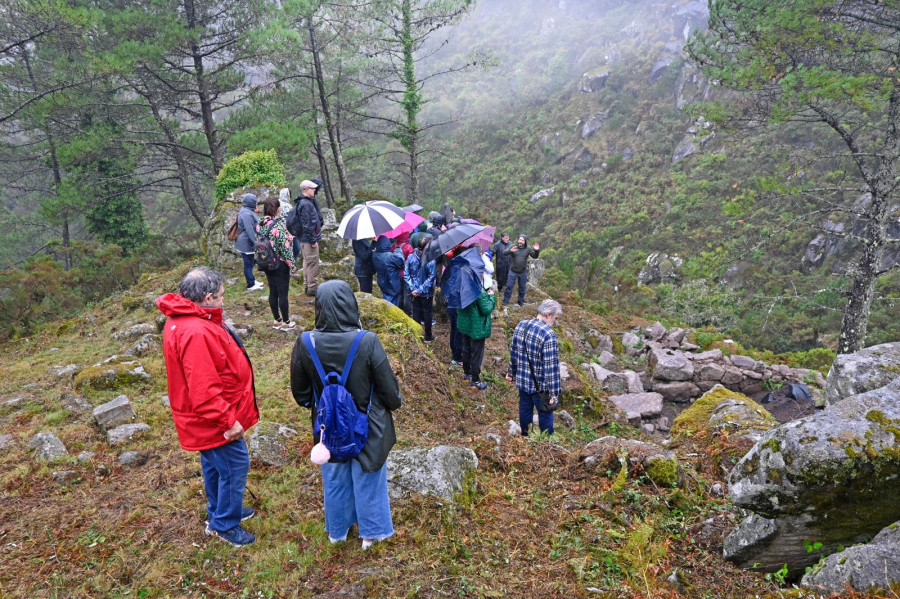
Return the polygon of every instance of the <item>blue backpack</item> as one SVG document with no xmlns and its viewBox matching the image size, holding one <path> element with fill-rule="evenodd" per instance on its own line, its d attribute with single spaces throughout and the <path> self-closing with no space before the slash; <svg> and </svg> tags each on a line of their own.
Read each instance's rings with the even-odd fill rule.
<svg viewBox="0 0 900 599">
<path fill-rule="evenodd" d="M 360 329 L 353 341 L 341 374 L 333 371 L 326 374 L 315 350 L 309 333 L 305 332 L 301 335 L 323 384 L 322 397 L 315 397 L 317 414 L 314 425 L 314 431 L 320 431 L 320 441 L 329 451 L 334 461 L 346 462 L 358 456 L 367 442 L 369 426 L 367 413 L 371 405 L 373 387 L 366 412 L 359 411 L 353 398 L 346 389 L 344 377 L 348 376 L 361 341 L 367 331 Z"/>
</svg>

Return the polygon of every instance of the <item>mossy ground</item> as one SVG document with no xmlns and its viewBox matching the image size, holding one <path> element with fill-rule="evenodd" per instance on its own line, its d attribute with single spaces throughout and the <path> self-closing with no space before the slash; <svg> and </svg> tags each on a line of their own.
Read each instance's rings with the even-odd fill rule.
<svg viewBox="0 0 900 599">
<path fill-rule="evenodd" d="M 92 364 L 125 348 L 110 333 L 126 328 L 119 298 L 109 298 L 57 335 L 58 326 L 48 325 L 35 336 L 6 344 L 0 358 L 0 397 L 25 396 L 22 406 L 0 408 L 0 432 L 15 435 L 18 445 L 0 455 L 0 533 L 4 546 L 0 570 L 0 590 L 4 597 L 314 597 L 504 597 L 677 597 L 738 597 L 776 590 L 757 574 L 737 570 L 719 558 L 722 536 L 737 519 L 726 502 L 708 497 L 706 480 L 695 476 L 682 488 L 667 490 L 642 477 L 614 486 L 615 472 L 591 474 L 577 466 L 577 451 L 589 440 L 607 434 L 638 434 L 614 423 L 598 394 L 575 376 L 562 401 L 579 423 L 572 432 L 558 424 L 555 438 L 505 436 L 506 420 L 517 420 L 517 393 L 501 377 L 506 368 L 506 331 L 533 312 L 533 304 L 499 317 L 485 349 L 484 376 L 489 388 L 481 393 L 463 384 L 461 369 L 448 366 L 447 325 L 439 318 L 436 343 L 422 344 L 415 325 L 373 320 L 401 382 L 406 405 L 395 414 L 400 446 L 463 445 L 476 451 L 481 465 L 455 505 L 419 495 L 392 503 L 396 536 L 364 553 L 355 541 L 331 546 L 324 533 L 320 476 L 306 458 L 281 469 L 251 466 L 247 499 L 260 515 L 246 526 L 260 538 L 256 545 L 237 551 L 203 535 L 204 499 L 198 454 L 181 451 L 162 395 L 166 393 L 164 359 L 157 353 L 140 359 L 154 380 L 114 391 L 86 391 L 93 406 L 125 393 L 151 432 L 112 450 L 94 424 L 80 421 L 60 408 L 58 399 L 66 384 L 53 382 L 46 369 L 58 364 Z M 238 284 L 226 290 L 226 312 L 239 324 L 254 324 L 254 335 L 245 343 L 256 368 L 259 402 L 264 419 L 289 425 L 301 431 L 292 448 L 302 457 L 309 452 L 308 417 L 290 398 L 288 364 L 295 336 L 272 330 L 265 294 L 246 294 Z M 46 429 L 58 433 L 72 456 L 86 450 L 98 452 L 91 462 L 79 463 L 71 456 L 57 464 L 35 463 L 25 449 L 28 437 Z M 562 326 L 577 331 L 616 332 L 620 325 L 568 304 Z M 131 296 L 172 291 L 186 267 L 146 278 Z M 312 326 L 313 304 L 291 293 L 292 308 L 302 326 Z M 148 463 L 133 469 L 118 465 L 118 453 L 130 450 L 146 452 Z M 130 322 L 153 322 L 157 314 L 137 305 L 125 317 Z M 53 470 L 77 470 L 76 480 L 62 484 L 52 481 Z M 685 583 L 681 591 L 663 580 L 676 568 Z M 483 435 L 491 430 L 502 434 L 499 447 Z M 566 355 L 574 376 L 580 356 Z"/>
</svg>

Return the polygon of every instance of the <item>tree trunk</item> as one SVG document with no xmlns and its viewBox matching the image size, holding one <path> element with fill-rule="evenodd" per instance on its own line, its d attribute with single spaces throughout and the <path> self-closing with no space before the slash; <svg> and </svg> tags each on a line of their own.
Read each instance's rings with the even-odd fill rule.
<svg viewBox="0 0 900 599">
<path fill-rule="evenodd" d="M 198 99 L 200 104 L 203 127 L 209 148 L 215 176 L 220 172 L 224 164 L 224 150 L 220 141 L 215 123 L 208 83 L 206 79 L 203 58 L 197 45 L 192 45 L 191 54 L 194 66 L 194 75 L 197 86 Z M 194 0 L 185 0 L 185 7 L 188 29 L 193 30 L 196 26 L 196 17 Z"/>
<path fill-rule="evenodd" d="M 320 105 L 325 122 L 330 144 L 338 174 L 341 190 L 341 195 L 353 204 L 353 190 L 347 178 L 339 139 L 337 138 L 336 131 L 329 108 L 320 58 L 316 38 L 312 15 L 307 18 L 307 25 L 309 34 L 314 65 L 315 77 L 319 95 Z"/>
<path fill-rule="evenodd" d="M 188 162 L 184 155 L 184 151 L 179 147 L 177 138 L 160 113 L 159 107 L 151 93 L 142 91 L 135 88 L 135 91 L 143 96 L 147 101 L 156 121 L 165 134 L 167 140 L 171 145 L 173 157 L 176 163 L 179 181 L 183 196 L 191 214 L 202 229 L 210 212 L 209 206 L 194 194 L 191 182 Z"/>
<path fill-rule="evenodd" d="M 321 176 L 324 184 L 325 197 L 327 207 L 332 208 L 334 205 L 334 198 L 330 183 L 330 175 L 327 162 L 324 155 L 321 138 L 320 134 L 317 131 L 315 139 L 315 147 L 320 169 Z"/>
<path fill-rule="evenodd" d="M 58 159 L 55 140 L 46 117 L 43 121 L 43 131 L 47 139 L 50 157 L 50 165 L 53 177 L 53 192 L 57 197 L 62 180 L 61 170 Z M 65 272 L 71 270 L 72 266 L 70 227 L 68 212 L 68 207 L 63 207 L 60 212 L 61 224 L 61 233 L 63 248 L 63 264 Z M 29 58 L 28 51 L 24 51 L 22 55 L 30 81 L 33 87 L 37 90 L 37 82 Z"/>
<path fill-rule="evenodd" d="M 403 78 L 406 89 L 402 102 L 405 114 L 406 122 L 401 136 L 402 144 L 409 154 L 409 186 L 407 195 L 409 203 L 418 203 L 419 194 L 418 136 L 420 131 L 417 118 L 421 108 L 422 100 L 419 91 L 415 73 L 414 49 L 415 45 L 412 36 L 412 7 L 411 0 L 403 0 L 401 8 L 402 14 L 402 28 L 400 32 L 404 65 Z"/>
</svg>

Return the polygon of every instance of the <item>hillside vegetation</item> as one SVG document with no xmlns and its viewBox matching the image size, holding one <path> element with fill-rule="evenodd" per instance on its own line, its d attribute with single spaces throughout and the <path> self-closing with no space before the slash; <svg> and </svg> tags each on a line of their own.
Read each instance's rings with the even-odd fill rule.
<svg viewBox="0 0 900 599">
<path fill-rule="evenodd" d="M 109 391 L 73 390 L 71 376 L 57 380 L 47 369 L 71 363 L 89 365 L 125 350 L 132 342 L 114 340 L 113 334 L 140 322 L 156 322 L 152 299 L 175 286 L 185 268 L 145 276 L 138 286 L 101 302 L 74 319 L 43 326 L 34 336 L 7 343 L 0 361 L 4 376 L 0 386 L 0 430 L 16 439 L 0 456 L 1 529 L 4 547 L 0 584 L 4 596 L 91 597 L 251 596 L 255 597 L 560 596 L 743 596 L 776 591 L 762 575 L 736 570 L 718 557 L 723 533 L 737 520 L 728 504 L 709 490 L 725 474 L 700 454 L 683 447 L 684 482 L 673 488 L 657 486 L 642 474 L 621 468 L 593 474 L 579 466 L 577 455 L 584 443 L 607 434 L 636 438 L 640 434 L 616 417 L 576 366 L 583 359 L 563 340 L 563 358 L 571 367 L 561 407 L 576 417 L 574 430 L 559 424 L 554 438 L 506 436 L 506 421 L 516 418 L 516 394 L 504 381 L 507 332 L 534 307 L 500 316 L 487 346 L 484 377 L 490 384 L 485 394 L 462 385 L 461 372 L 447 366 L 446 323 L 438 324 L 439 342 L 426 347 L 398 322 L 384 322 L 364 307 L 363 322 L 382 337 L 406 401 L 397 415 L 398 449 L 449 444 L 474 448 L 480 465 L 454 503 L 418 495 L 392 502 L 397 536 L 364 554 L 354 542 L 331 546 L 323 529 L 320 477 L 307 458 L 311 445 L 307 415 L 289 397 L 288 361 L 294 338 L 268 328 L 268 307 L 263 298 L 232 285 L 226 292 L 226 316 L 255 331 L 245 343 L 256 370 L 256 385 L 263 420 L 293 426 L 300 434 L 288 440 L 290 463 L 280 468 L 252 465 L 247 500 L 260 515 L 247 524 L 260 541 L 240 552 L 202 534 L 204 502 L 198 455 L 181 451 L 165 404 L 165 367 L 160 353 L 152 352 L 140 359 L 152 379 Z M 64 408 L 61 393 L 82 393 L 94 407 L 124 392 L 151 431 L 112 448 L 92 421 Z M 560 330 L 564 340 L 592 329 L 615 334 L 633 324 L 567 305 Z M 47 430 L 57 433 L 72 456 L 51 463 L 33 460 L 26 444 L 30 436 Z M 313 325 L 312 303 L 297 302 L 294 307 L 304 328 Z M 118 463 L 123 451 L 140 451 L 142 458 L 133 467 Z M 85 461 L 74 457 L 85 450 L 95 454 Z"/>
</svg>

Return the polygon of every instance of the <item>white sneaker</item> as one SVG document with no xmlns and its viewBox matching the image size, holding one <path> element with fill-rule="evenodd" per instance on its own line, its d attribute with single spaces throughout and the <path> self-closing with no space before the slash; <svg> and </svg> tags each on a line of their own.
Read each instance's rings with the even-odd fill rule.
<svg viewBox="0 0 900 599">
<path fill-rule="evenodd" d="M 250 287 L 249 287 L 245 290 L 249 292 L 260 290 L 264 287 L 264 284 L 259 281 L 256 281 L 254 285 Z"/>
<path fill-rule="evenodd" d="M 366 550 L 376 543 L 380 542 L 382 539 L 367 538 L 363 538 L 361 545 L 362 550 Z"/>
</svg>

